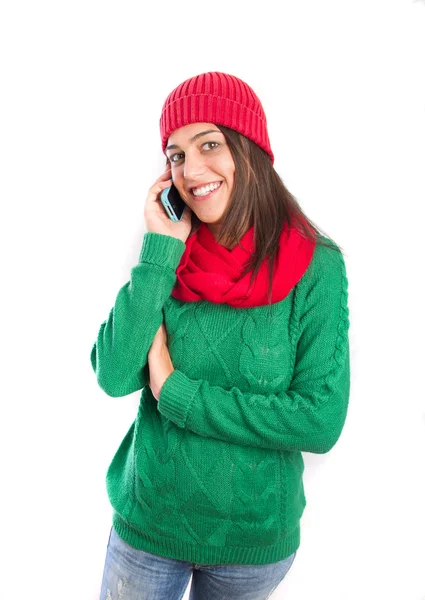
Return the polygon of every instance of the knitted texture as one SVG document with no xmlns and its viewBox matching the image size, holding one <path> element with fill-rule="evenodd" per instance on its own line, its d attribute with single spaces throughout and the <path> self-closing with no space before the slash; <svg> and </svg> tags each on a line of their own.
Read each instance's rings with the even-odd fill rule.
<svg viewBox="0 0 425 600">
<path fill-rule="evenodd" d="M 341 252 L 317 245 L 308 269 L 284 300 L 268 306 L 240 308 L 205 301 L 183 302 L 170 296 L 185 243 L 170 236 L 146 232 L 137 266 L 132 267 L 130 281 L 119 290 L 115 304 L 101 327 L 91 352 L 91 363 L 99 385 L 109 396 L 120 397 L 142 389 L 137 415 L 113 457 L 106 474 L 106 489 L 113 509 L 112 522 L 119 536 L 132 546 L 154 554 L 201 564 L 266 564 L 282 560 L 297 550 L 300 543 L 300 521 L 306 504 L 302 478 L 304 467 L 302 452 L 326 453 L 337 443 L 347 415 L 350 383 L 349 352 L 348 284 Z M 160 323 L 165 322 L 170 354 L 175 370 L 164 383 L 157 403 L 148 385 L 147 355 Z"/>
<path fill-rule="evenodd" d="M 255 250 L 253 225 L 244 235 L 237 246 L 230 250 L 218 243 L 206 224 L 202 222 L 199 229 L 186 240 L 186 248 L 176 272 L 177 280 L 172 292 L 174 298 L 185 301 L 207 300 L 216 303 L 225 303 L 238 308 L 246 308 L 268 304 L 268 288 L 269 268 L 266 260 L 264 260 L 252 284 L 250 280 L 252 271 L 242 277 L 242 273 L 246 263 Z M 271 295 L 271 304 L 282 300 L 302 277 L 308 267 L 314 252 L 315 242 L 308 239 L 294 227 L 288 227 L 286 223 L 281 232 L 278 250 L 273 270 L 273 277 Z"/>
<path fill-rule="evenodd" d="M 169 94 L 163 106 L 160 122 L 160 132 L 163 152 L 165 150 L 169 135 L 175 130 L 188 124 L 202 122 L 225 126 L 238 132 L 250 139 L 270 155 L 273 164 L 274 156 L 270 146 L 265 113 L 259 99 L 251 87 L 235 76 L 217 72 L 209 72 L 191 78 L 183 82 Z"/>
</svg>

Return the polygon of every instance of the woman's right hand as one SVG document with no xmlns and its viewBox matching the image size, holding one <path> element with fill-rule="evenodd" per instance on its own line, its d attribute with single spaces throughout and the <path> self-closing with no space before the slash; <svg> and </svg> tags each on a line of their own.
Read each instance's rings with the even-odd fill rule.
<svg viewBox="0 0 425 600">
<path fill-rule="evenodd" d="M 181 240 L 185 243 L 190 233 L 192 225 L 191 218 L 192 210 L 186 205 L 181 221 L 173 222 L 168 216 L 161 202 L 160 197 L 161 192 L 172 184 L 171 175 L 171 168 L 168 168 L 155 182 L 149 190 L 144 209 L 144 215 L 148 233 L 149 232 L 157 233 L 174 237 Z"/>
</svg>

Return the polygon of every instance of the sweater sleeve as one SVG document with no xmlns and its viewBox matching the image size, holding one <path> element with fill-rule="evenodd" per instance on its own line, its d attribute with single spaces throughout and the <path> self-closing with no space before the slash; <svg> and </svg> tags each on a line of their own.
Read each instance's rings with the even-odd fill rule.
<svg viewBox="0 0 425 600">
<path fill-rule="evenodd" d="M 99 385 L 110 397 L 121 397 L 141 389 L 146 383 L 145 368 L 149 351 L 154 337 L 163 320 L 162 309 L 171 292 L 176 280 L 176 270 L 185 249 L 184 242 L 171 236 L 149 232 L 144 235 L 138 264 L 132 268 L 130 280 L 118 292 L 115 303 L 109 314 L 108 319 L 101 324 L 97 339 L 91 350 L 91 363 Z"/>
<path fill-rule="evenodd" d="M 243 392 L 235 387 L 228 389 L 211 385 L 206 381 L 189 379 L 183 372 L 176 370 L 167 378 L 161 390 L 157 409 L 165 416 L 181 427 L 185 427 L 202 436 L 214 438 L 237 444 L 275 449 L 310 452 L 322 454 L 328 452 L 336 443 L 341 433 L 347 414 L 350 384 L 348 296 L 348 285 L 344 261 L 340 251 L 322 247 L 315 250 L 316 257 L 298 284 L 294 297 L 294 308 L 298 330 L 295 366 L 291 383 L 288 389 L 265 395 Z"/>
</svg>

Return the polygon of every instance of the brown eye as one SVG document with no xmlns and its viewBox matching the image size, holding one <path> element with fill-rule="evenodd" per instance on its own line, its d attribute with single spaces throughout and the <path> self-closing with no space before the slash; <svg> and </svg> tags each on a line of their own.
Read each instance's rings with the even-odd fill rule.
<svg viewBox="0 0 425 600">
<path fill-rule="evenodd" d="M 219 143 L 215 142 L 207 142 L 203 144 L 203 147 L 207 150 L 212 150 L 219 146 Z"/>
<path fill-rule="evenodd" d="M 179 161 L 183 156 L 183 154 L 179 153 L 175 153 L 169 157 L 169 161 L 172 163 L 175 163 Z"/>
</svg>

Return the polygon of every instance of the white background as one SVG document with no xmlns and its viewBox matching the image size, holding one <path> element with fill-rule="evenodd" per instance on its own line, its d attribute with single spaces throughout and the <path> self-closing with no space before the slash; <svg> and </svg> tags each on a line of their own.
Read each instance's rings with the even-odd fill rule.
<svg viewBox="0 0 425 600">
<path fill-rule="evenodd" d="M 222 70 L 244 79 L 259 95 L 267 114 L 276 168 L 309 217 L 344 248 L 349 283 L 352 382 L 349 415 L 339 443 L 326 455 L 304 454 L 307 505 L 302 521 L 302 542 L 292 569 L 272 597 L 288 600 L 423 600 L 425 596 L 425 508 L 424 295 L 423 207 L 425 200 L 425 3 L 421 0 L 326 0 L 178 2 L 4 1 L 0 11 L 1 291 L 1 568 L 0 597 L 10 600 L 27 598 L 97 600 L 112 516 L 103 479 L 110 461 L 136 414 L 140 393 L 111 399 L 98 386 L 88 358 L 99 328 L 138 259 L 144 232 L 143 208 L 146 191 L 163 170 L 158 124 L 162 104 L 169 92 L 184 79 L 209 70 Z"/>
</svg>

